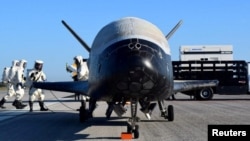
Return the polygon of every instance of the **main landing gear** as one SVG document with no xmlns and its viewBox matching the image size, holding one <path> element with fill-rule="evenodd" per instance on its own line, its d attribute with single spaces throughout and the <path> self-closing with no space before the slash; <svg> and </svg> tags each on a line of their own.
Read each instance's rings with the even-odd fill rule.
<svg viewBox="0 0 250 141">
<path fill-rule="evenodd" d="M 163 100 L 159 100 L 158 102 L 159 108 L 161 112 L 161 117 L 165 117 L 164 118 L 169 120 L 167 121 L 173 121 L 174 119 L 174 109 L 172 105 L 169 105 L 168 108 L 164 107 L 164 101 Z"/>
<path fill-rule="evenodd" d="M 129 133 L 133 134 L 135 139 L 139 138 L 139 125 L 136 123 L 140 121 L 140 119 L 141 118 L 137 117 L 137 106 L 138 100 L 136 99 L 132 99 L 131 102 L 131 118 L 129 118 L 129 121 L 127 127 L 127 133 Z M 165 118 L 163 119 L 168 119 L 168 121 L 173 121 L 174 119 L 174 109 L 172 105 L 170 105 L 166 108 L 165 106 L 164 108 L 164 102 L 163 100 L 159 100 L 158 102 L 159 108 L 161 112 L 161 117 Z"/>
</svg>

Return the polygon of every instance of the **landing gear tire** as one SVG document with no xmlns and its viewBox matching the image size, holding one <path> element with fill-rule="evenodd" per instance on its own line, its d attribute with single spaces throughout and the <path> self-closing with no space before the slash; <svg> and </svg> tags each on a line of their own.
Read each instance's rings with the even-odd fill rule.
<svg viewBox="0 0 250 141">
<path fill-rule="evenodd" d="M 135 125 L 134 130 L 133 127 L 131 125 L 127 125 L 127 133 L 133 133 L 134 137 L 134 139 L 140 138 L 139 137 L 139 125 Z"/>
<path fill-rule="evenodd" d="M 81 123 L 82 121 L 82 123 L 86 121 L 88 118 L 88 110 L 85 110 L 87 109 L 83 106 L 81 106 L 79 110 L 79 118 Z"/>
<path fill-rule="evenodd" d="M 174 119 L 174 109 L 172 105 L 169 105 L 168 108 L 168 121 L 173 121 Z"/>
<path fill-rule="evenodd" d="M 135 125 L 135 130 L 133 131 L 134 135 L 135 140 L 136 139 L 139 138 L 139 125 Z"/>
<path fill-rule="evenodd" d="M 127 133 L 132 133 L 133 129 L 132 131 L 132 127 L 129 123 L 127 126 Z"/>
</svg>

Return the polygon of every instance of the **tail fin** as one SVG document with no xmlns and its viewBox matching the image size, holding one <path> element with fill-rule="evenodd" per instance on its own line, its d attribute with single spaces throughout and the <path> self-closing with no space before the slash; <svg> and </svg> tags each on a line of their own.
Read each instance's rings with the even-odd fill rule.
<svg viewBox="0 0 250 141">
<path fill-rule="evenodd" d="M 181 19 L 176 25 L 165 37 L 168 41 L 169 39 L 176 31 L 181 25 L 183 22 Z"/>
<path fill-rule="evenodd" d="M 62 19 L 62 23 L 71 33 L 81 44 L 89 53 L 91 49 L 86 43 L 85 43 L 83 39 L 80 38 L 80 36 L 78 36 L 74 30 L 64 21 Z"/>
</svg>

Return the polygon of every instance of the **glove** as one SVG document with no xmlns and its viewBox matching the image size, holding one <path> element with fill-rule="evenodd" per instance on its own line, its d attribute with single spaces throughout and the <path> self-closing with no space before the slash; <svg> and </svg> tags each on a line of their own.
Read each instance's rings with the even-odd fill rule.
<svg viewBox="0 0 250 141">
<path fill-rule="evenodd" d="M 66 71 L 70 73 L 73 72 L 68 68 L 68 64 L 66 64 Z"/>
<path fill-rule="evenodd" d="M 35 79 L 35 74 L 33 72 L 30 76 L 31 80 L 34 81 Z"/>
</svg>

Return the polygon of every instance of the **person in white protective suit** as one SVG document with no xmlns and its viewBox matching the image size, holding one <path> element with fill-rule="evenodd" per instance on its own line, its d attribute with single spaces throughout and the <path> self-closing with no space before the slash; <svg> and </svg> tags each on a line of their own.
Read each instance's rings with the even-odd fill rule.
<svg viewBox="0 0 250 141">
<path fill-rule="evenodd" d="M 17 60 L 13 60 L 12 62 L 12 66 L 10 67 L 6 67 L 4 70 L 2 78 L 2 82 L 6 84 L 7 84 L 7 93 L 2 99 L 0 102 L 0 108 L 5 108 L 4 104 L 10 97 L 15 96 L 16 96 L 16 93 L 14 89 L 14 84 L 13 86 L 12 80 L 17 70 L 19 61 Z M 14 103 L 13 101 L 13 105 L 14 107 Z M 15 107 L 18 108 L 20 107 Z"/>
<path fill-rule="evenodd" d="M 34 111 L 33 110 L 33 104 L 36 99 L 38 99 L 39 104 L 40 108 L 40 111 L 48 111 L 48 108 L 45 108 L 44 105 L 44 101 L 45 95 L 43 93 L 42 89 L 32 87 L 32 85 L 31 84 L 29 91 L 29 102 L 30 112 Z M 33 82 L 42 82 L 46 80 L 46 76 L 44 72 L 42 71 L 43 65 L 43 61 L 39 60 L 36 60 L 33 69 L 29 71 L 27 80 Z"/>
<path fill-rule="evenodd" d="M 13 106 L 14 106 L 18 109 L 22 109 L 26 106 L 28 106 L 22 103 L 22 99 L 25 93 L 24 89 L 25 87 L 25 83 L 26 77 L 24 76 L 24 72 L 27 65 L 27 61 L 23 59 L 21 60 L 20 60 L 16 71 L 12 80 L 13 86 L 14 84 L 14 89 L 16 93 L 16 98 L 14 102 L 13 101 Z"/>
<path fill-rule="evenodd" d="M 87 81 L 89 76 L 89 72 L 87 64 L 87 59 L 83 59 L 83 57 L 79 55 L 74 57 L 74 64 L 70 66 L 66 66 L 66 69 L 67 71 L 72 73 L 72 77 L 74 81 Z M 87 96 L 82 96 L 82 101 L 85 106 L 87 100 L 89 100 L 89 97 Z M 75 94 L 75 96 L 79 96 L 79 94 Z"/>
</svg>

